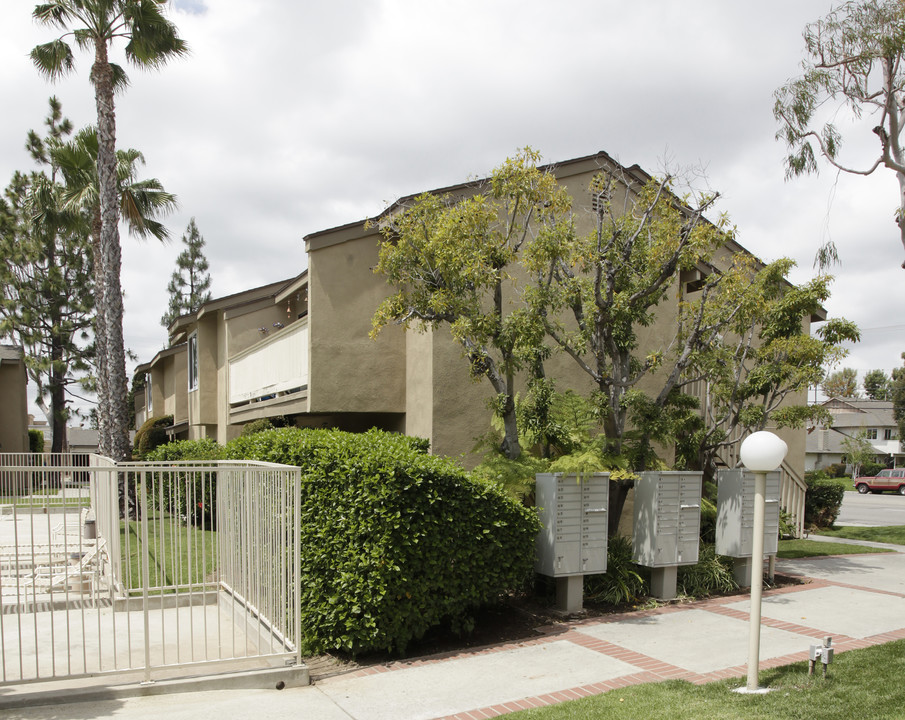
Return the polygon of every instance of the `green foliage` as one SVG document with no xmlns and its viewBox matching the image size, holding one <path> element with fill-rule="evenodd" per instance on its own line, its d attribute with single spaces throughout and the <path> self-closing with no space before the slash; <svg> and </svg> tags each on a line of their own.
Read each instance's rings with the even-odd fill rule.
<svg viewBox="0 0 905 720">
<path fill-rule="evenodd" d="M 805 498 L 805 525 L 821 528 L 827 528 L 832 526 L 838 515 L 844 495 L 844 488 L 837 483 L 817 478 L 810 479 L 806 478 L 808 487 Z"/>
<path fill-rule="evenodd" d="M 167 312 L 161 319 L 161 323 L 166 329 L 180 316 L 197 311 L 200 306 L 211 299 L 209 266 L 203 251 L 205 242 L 192 217 L 181 240 L 185 247 L 176 259 L 176 266 L 167 289 L 169 293 L 169 306 Z"/>
<path fill-rule="evenodd" d="M 677 573 L 677 587 L 682 595 L 690 597 L 699 598 L 732 591 L 738 587 L 733 577 L 731 564 L 731 560 L 717 555 L 712 544 L 702 542 L 699 549 L 699 561 L 694 565 L 679 567 Z"/>
<path fill-rule="evenodd" d="M 35 429 L 28 429 L 29 445 L 29 452 L 34 453 L 44 453 L 44 434 L 42 431 Z"/>
<path fill-rule="evenodd" d="M 172 426 L 174 419 L 172 415 L 152 417 L 145 421 L 136 433 L 133 439 L 133 456 L 139 459 L 143 459 L 153 450 L 159 446 L 167 443 L 166 428 Z"/>
<path fill-rule="evenodd" d="M 858 388 L 857 371 L 852 368 L 844 367 L 839 370 L 829 374 L 822 383 L 821 389 L 826 396 L 832 398 L 856 398 L 858 395 Z"/>
<path fill-rule="evenodd" d="M 901 160 L 903 150 L 900 137 L 903 127 L 898 114 L 888 109 L 901 107 L 905 84 L 900 68 L 905 56 L 905 15 L 899 0 L 862 0 L 838 4 L 824 17 L 807 25 L 804 32 L 806 55 L 801 64 L 802 72 L 775 92 L 774 115 L 780 126 L 776 136 L 787 148 L 786 175 L 791 177 L 818 171 L 818 157 L 822 157 L 832 169 L 867 176 L 882 166 L 895 173 L 900 183 L 905 175 Z M 877 148 L 860 161 L 842 163 L 843 128 L 848 135 L 865 134 L 856 145 L 860 148 Z M 822 269 L 839 259 L 835 246 L 829 241 L 818 250 L 817 260 Z M 901 237 L 905 240 L 905 224 L 901 223 L 905 199 L 901 199 L 895 215 Z M 863 113 L 871 117 L 870 122 L 858 122 Z"/>
<path fill-rule="evenodd" d="M 883 464 L 871 461 L 862 463 L 860 475 L 871 477 L 875 476 L 885 467 Z"/>
<path fill-rule="evenodd" d="M 876 455 L 876 451 L 866 436 L 866 431 L 861 430 L 854 436 L 848 436 L 843 439 L 841 446 L 845 454 L 845 461 L 851 465 L 851 477 L 854 478 L 866 474 L 874 474 L 862 472 L 862 466 L 870 462 Z"/>
<path fill-rule="evenodd" d="M 716 533 L 717 506 L 714 501 L 703 495 L 701 501 L 701 519 L 700 534 L 701 542 L 706 543 L 715 543 Z"/>
<path fill-rule="evenodd" d="M 285 463 L 302 467 L 303 483 L 301 516 L 302 538 L 302 631 L 310 651 L 333 649 L 356 653 L 383 650 L 401 652 L 409 642 L 422 636 L 427 629 L 442 622 L 467 630 L 472 610 L 523 584 L 533 569 L 535 536 L 539 524 L 533 511 L 504 496 L 498 489 L 475 481 L 448 460 L 423 454 L 423 441 L 373 430 L 363 434 L 290 428 L 266 431 L 231 441 L 225 448 L 225 456 Z"/>
<path fill-rule="evenodd" d="M 165 507 L 169 507 L 187 522 L 200 528 L 216 529 L 216 498 L 217 472 L 194 472 L 188 473 L 172 473 L 167 475 L 167 481 L 157 486 L 158 477 L 151 478 L 155 496 L 161 499 Z M 148 462 L 176 462 L 191 461 L 204 465 L 214 461 L 225 459 L 223 448 L 211 438 L 195 440 L 185 440 L 162 444 L 149 451 L 143 459 Z"/>
<path fill-rule="evenodd" d="M 624 536 L 618 535 L 608 539 L 607 571 L 603 574 L 588 575 L 584 576 L 584 597 L 587 602 L 614 605 L 636 602 L 646 596 L 649 590 L 648 582 L 640 572 L 641 568 L 632 562 L 632 540 Z"/>
<path fill-rule="evenodd" d="M 273 424 L 268 418 L 262 418 L 250 422 L 243 426 L 241 433 L 242 436 L 247 436 L 275 428 Z"/>
<path fill-rule="evenodd" d="M 875 369 L 867 372 L 864 377 L 862 383 L 865 394 L 870 400 L 887 401 L 892 400 L 893 384 L 892 378 L 880 369 Z"/>
</svg>

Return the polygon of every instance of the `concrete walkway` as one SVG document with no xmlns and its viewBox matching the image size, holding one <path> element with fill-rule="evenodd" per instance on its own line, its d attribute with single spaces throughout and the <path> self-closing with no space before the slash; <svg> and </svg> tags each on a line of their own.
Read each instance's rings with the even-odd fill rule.
<svg viewBox="0 0 905 720">
<path fill-rule="evenodd" d="M 440 718 L 481 719 L 600 693 L 634 684 L 679 678 L 698 684 L 722 678 L 737 678 L 742 686 L 746 672 L 749 600 L 746 595 L 664 607 L 657 610 L 567 622 L 548 627 L 543 636 L 520 642 L 372 667 L 322 680 L 310 687 L 264 690 L 232 689 L 5 710 L 4 717 L 35 720 L 57 718 L 111 718 L 189 720 L 240 718 L 343 720 L 432 720 Z M 777 571 L 807 577 L 810 583 L 763 593 L 761 669 L 807 659 L 808 648 L 829 634 L 837 653 L 905 638 L 905 552 L 778 561 Z"/>
</svg>

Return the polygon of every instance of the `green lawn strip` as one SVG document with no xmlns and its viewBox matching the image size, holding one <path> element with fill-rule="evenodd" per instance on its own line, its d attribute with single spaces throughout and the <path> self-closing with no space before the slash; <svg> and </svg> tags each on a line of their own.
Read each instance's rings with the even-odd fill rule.
<svg viewBox="0 0 905 720">
<path fill-rule="evenodd" d="M 891 550 L 852 544 L 837 543 L 798 539 L 792 540 L 779 540 L 777 557 L 787 559 L 839 555 L 876 553 L 885 552 L 893 552 Z"/>
<path fill-rule="evenodd" d="M 905 671 L 905 641 L 900 640 L 883 645 L 837 654 L 829 668 L 828 678 L 823 679 L 819 668 L 813 678 L 807 675 L 808 663 L 802 662 L 762 671 L 759 685 L 771 688 L 771 692 L 763 695 L 743 695 L 731 691 L 745 684 L 745 677 L 699 685 L 677 680 L 637 685 L 582 699 L 536 709 L 513 713 L 506 716 L 520 720 L 748 720 L 752 718 L 792 720 L 804 719 L 839 720 L 853 718 L 902 718 L 902 678 Z"/>
<path fill-rule="evenodd" d="M 822 536 L 835 537 L 892 544 L 905 545 L 905 526 L 856 527 L 850 526 L 844 526 L 831 529 L 822 529 L 816 533 Z"/>
<path fill-rule="evenodd" d="M 162 522 L 150 522 L 148 537 L 149 581 L 151 587 L 193 584 L 203 583 L 209 575 L 217 570 L 216 532 L 192 527 L 188 528 L 176 519 L 169 519 Z M 142 588 L 142 546 L 140 523 L 131 522 L 121 524 L 121 541 L 124 554 L 128 548 L 128 557 L 123 561 L 128 563 L 128 574 L 125 581 L 130 589 Z"/>
<path fill-rule="evenodd" d="M 824 480 L 826 482 L 836 484 L 843 488 L 843 490 L 848 491 L 854 491 L 855 489 L 852 478 L 850 477 L 841 477 L 837 478 L 828 478 Z"/>
</svg>

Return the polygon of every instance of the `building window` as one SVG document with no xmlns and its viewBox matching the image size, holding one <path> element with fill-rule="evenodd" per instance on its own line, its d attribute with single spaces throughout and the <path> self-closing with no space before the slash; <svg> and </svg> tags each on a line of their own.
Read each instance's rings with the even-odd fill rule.
<svg viewBox="0 0 905 720">
<path fill-rule="evenodd" d="M 149 418 L 153 416 L 152 397 L 153 397 L 152 390 L 152 377 L 151 373 L 145 373 L 145 403 L 147 415 Z"/>
<path fill-rule="evenodd" d="M 884 431 L 884 440 L 897 440 L 897 434 L 896 429 L 890 428 L 885 428 Z"/>
<path fill-rule="evenodd" d="M 866 439 L 871 440 L 876 440 L 878 437 L 878 430 L 875 428 L 870 428 L 866 430 Z"/>
<path fill-rule="evenodd" d="M 192 334 L 188 340 L 188 391 L 197 389 L 198 385 L 198 357 L 197 334 Z"/>
</svg>

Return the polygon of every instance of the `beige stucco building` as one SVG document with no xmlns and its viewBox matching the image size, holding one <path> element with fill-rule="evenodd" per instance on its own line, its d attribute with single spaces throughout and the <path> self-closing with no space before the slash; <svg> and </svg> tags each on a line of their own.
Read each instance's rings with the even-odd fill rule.
<svg viewBox="0 0 905 720">
<path fill-rule="evenodd" d="M 371 223 L 356 222 L 305 236 L 309 268 L 299 276 L 207 303 L 198 312 L 178 319 L 170 329 L 170 346 L 137 370 L 150 380 L 145 397 L 136 399 L 138 422 L 153 415 L 174 415 L 173 437 L 212 437 L 223 443 L 238 434 L 245 423 L 261 417 L 288 416 L 296 425 L 335 427 L 353 431 L 376 427 L 429 439 L 433 453 L 455 456 L 468 455 L 491 424 L 486 402 L 494 395 L 490 383 L 470 380 L 468 364 L 446 328 L 423 332 L 386 326 L 375 340 L 370 338 L 372 316 L 391 288 L 372 271 L 378 260 L 380 220 L 404 206 L 412 198 L 402 198 Z M 622 168 L 604 152 L 556 164 L 554 173 L 578 206 L 590 207 L 589 182 L 595 174 L 605 169 L 643 185 L 650 177 L 638 167 Z M 665 348 L 677 333 L 679 301 L 699 288 L 700 272 L 683 273 L 669 300 L 658 307 L 656 321 L 639 332 L 641 347 L 649 351 Z M 569 357 L 559 354 L 547 361 L 548 375 L 557 378 L 557 390 L 591 391 L 591 380 Z M 804 473 L 804 431 L 782 431 L 790 447 L 787 465 L 792 473 Z M 730 239 L 715 260 L 716 267 L 727 266 L 733 254 L 747 252 Z M 475 192 L 476 184 L 468 183 L 435 191 L 461 197 Z M 580 213 L 586 223 L 593 213 Z"/>
<path fill-rule="evenodd" d="M 0 345 L 0 453 L 29 452 L 28 425 L 27 373 L 24 362 L 23 350 L 20 346 Z"/>
</svg>

